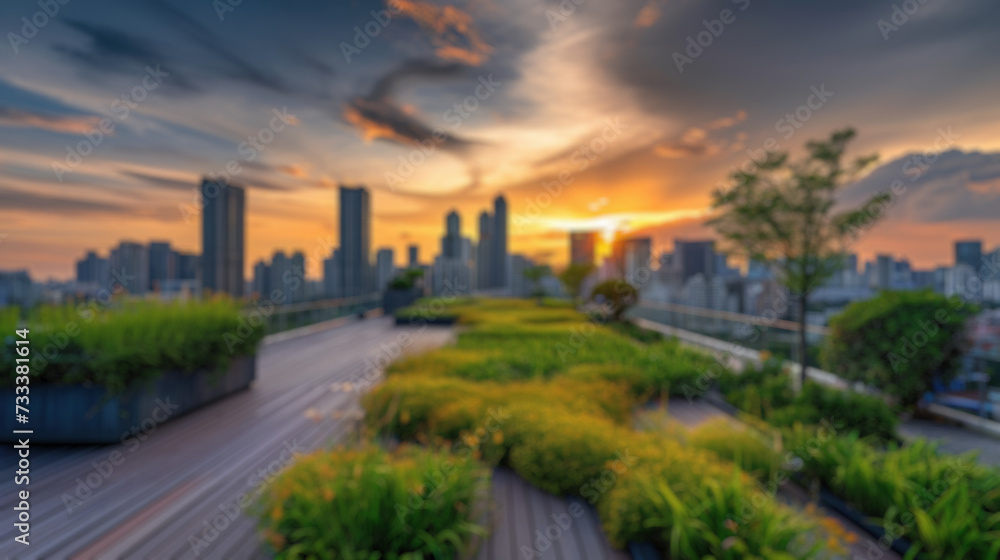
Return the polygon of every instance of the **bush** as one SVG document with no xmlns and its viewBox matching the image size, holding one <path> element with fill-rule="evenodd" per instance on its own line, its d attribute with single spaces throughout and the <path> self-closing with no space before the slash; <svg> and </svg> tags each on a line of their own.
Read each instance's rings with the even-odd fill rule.
<svg viewBox="0 0 1000 560">
<path fill-rule="evenodd" d="M 607 280 L 595 286 L 591 294 L 591 299 L 602 303 L 606 303 L 610 305 L 613 319 L 617 321 L 621 320 L 625 312 L 638 301 L 639 290 L 624 280 L 619 279 L 617 280 Z"/>
<path fill-rule="evenodd" d="M 908 406 L 916 403 L 931 386 L 935 376 L 947 381 L 959 368 L 962 349 L 962 336 L 967 318 L 975 312 L 974 307 L 965 305 L 959 298 L 947 298 L 929 291 L 883 292 L 874 299 L 853 303 L 830 321 L 830 331 L 820 352 L 821 363 L 824 368 L 848 380 L 860 381 L 898 398 L 901 404 Z"/>
<path fill-rule="evenodd" d="M 220 370 L 226 368 L 233 357 L 252 354 L 264 334 L 264 325 L 244 318 L 239 303 L 221 299 L 212 301 L 163 304 L 156 302 L 126 302 L 107 309 L 88 304 L 38 307 L 22 321 L 30 330 L 33 357 L 31 371 L 34 383 L 59 385 L 63 384 L 92 383 L 120 392 L 171 370 L 190 371 L 205 369 Z M 12 338 L 0 349 L 0 368 L 11 373 L 2 380 L 8 386 L 13 386 L 15 358 Z"/>
<path fill-rule="evenodd" d="M 895 440 L 898 417 L 889 405 L 880 397 L 825 386 L 815 382 L 806 383 L 799 395 L 794 393 L 788 373 L 783 371 L 780 360 L 772 359 L 756 368 L 748 368 L 741 374 L 726 372 L 719 378 L 719 386 L 727 401 L 744 412 L 763 419 L 775 427 L 788 427 L 798 423 L 809 425 L 817 425 L 825 421 L 835 426 L 837 430 L 855 431 L 864 437 L 875 437 L 884 441 Z"/>
<path fill-rule="evenodd" d="M 390 558 L 417 560 L 427 558 L 450 559 L 467 550 L 470 536 L 485 533 L 476 523 L 478 516 L 475 506 L 482 498 L 490 473 L 471 460 L 405 445 L 392 454 L 373 446 L 354 450 L 322 451 L 298 458 L 293 465 L 277 476 L 264 492 L 257 513 L 265 536 L 281 560 L 313 558 Z"/>
<path fill-rule="evenodd" d="M 781 467 L 781 459 L 778 453 L 774 451 L 774 442 L 769 440 L 766 435 L 742 424 L 738 424 L 727 418 L 717 418 L 703 423 L 690 431 L 687 439 L 688 443 L 697 448 L 711 451 L 720 457 L 737 465 L 743 470 L 760 479 L 767 479 Z"/>
</svg>

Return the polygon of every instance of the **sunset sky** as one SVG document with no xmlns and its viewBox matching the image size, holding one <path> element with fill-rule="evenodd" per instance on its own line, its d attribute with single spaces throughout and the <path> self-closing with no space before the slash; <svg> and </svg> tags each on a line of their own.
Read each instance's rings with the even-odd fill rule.
<svg viewBox="0 0 1000 560">
<path fill-rule="evenodd" d="M 1000 244 L 1000 6 L 995 0 L 928 0 L 891 3 L 854 0 L 831 3 L 747 0 L 471 0 L 457 3 L 315 1 L 159 0 L 130 3 L 74 0 L 43 19 L 36 0 L 7 0 L 0 8 L 0 267 L 29 269 L 35 279 L 72 277 L 74 261 L 90 248 L 105 253 L 120 240 L 168 240 L 181 250 L 200 252 L 199 177 L 239 166 L 232 180 L 248 187 L 247 266 L 279 249 L 326 255 L 337 240 L 337 184 L 366 184 L 373 193 L 373 247 L 393 247 L 401 264 L 407 243 L 419 243 L 425 261 L 437 252 L 445 213 L 458 208 L 465 233 L 475 238 L 476 215 L 501 191 L 509 198 L 511 249 L 559 265 L 566 260 L 569 229 L 650 233 L 656 250 L 669 249 L 675 236 L 701 237 L 712 191 L 769 140 L 792 151 L 845 125 L 857 128 L 856 155 L 878 151 L 882 165 L 843 195 L 846 204 L 902 179 L 908 187 L 883 222 L 856 246 L 864 259 L 877 252 L 909 257 L 917 268 L 951 263 L 954 239 L 982 238 L 987 250 Z M 319 261 L 310 258 L 309 273 L 318 277 Z"/>
</svg>

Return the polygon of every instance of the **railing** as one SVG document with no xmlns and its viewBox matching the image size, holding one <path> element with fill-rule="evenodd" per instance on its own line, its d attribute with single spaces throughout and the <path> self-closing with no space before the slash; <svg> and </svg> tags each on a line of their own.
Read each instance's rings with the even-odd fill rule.
<svg viewBox="0 0 1000 560">
<path fill-rule="evenodd" d="M 270 334 L 284 331 L 376 309 L 381 307 L 382 299 L 380 293 L 372 293 L 366 295 L 342 298 L 279 305 L 266 301 L 251 302 L 244 312 L 248 318 L 255 317 L 262 317 L 265 322 L 265 332 Z"/>
<path fill-rule="evenodd" d="M 793 361 L 799 361 L 799 326 L 796 322 L 775 318 L 759 316 L 646 300 L 642 300 L 629 311 L 628 316 L 641 318 L 704 335 L 756 350 L 765 350 L 774 354 L 780 354 Z M 817 345 L 830 331 L 826 326 L 807 324 L 805 329 L 810 347 L 808 364 L 816 367 L 815 352 Z"/>
</svg>

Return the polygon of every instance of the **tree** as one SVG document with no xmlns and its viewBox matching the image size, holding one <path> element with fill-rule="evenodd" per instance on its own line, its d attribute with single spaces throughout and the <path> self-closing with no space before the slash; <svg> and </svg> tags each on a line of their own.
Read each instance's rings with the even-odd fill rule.
<svg viewBox="0 0 1000 560">
<path fill-rule="evenodd" d="M 541 280 L 550 275 L 551 274 L 551 270 L 548 266 L 541 265 L 537 266 L 532 266 L 525 269 L 523 274 L 526 279 L 532 282 L 533 288 L 531 296 L 537 298 L 539 306 L 541 305 L 545 292 L 541 285 Z"/>
<path fill-rule="evenodd" d="M 806 311 L 811 293 L 841 267 L 850 241 L 882 215 L 882 205 L 892 198 L 887 194 L 876 194 L 864 205 L 856 209 L 834 213 L 837 191 L 878 158 L 874 155 L 859 158 L 847 167 L 842 162 L 847 145 L 855 135 L 855 130 L 849 128 L 832 133 L 828 140 L 806 142 L 807 155 L 800 161 L 790 163 L 787 152 L 771 153 L 752 171 L 737 171 L 731 177 L 731 187 L 714 192 L 713 208 L 718 212 L 707 222 L 716 229 L 731 253 L 771 265 L 780 280 L 798 299 L 799 346 L 801 366 L 801 381 L 805 384 L 807 348 L 805 325 Z"/>
<path fill-rule="evenodd" d="M 582 284 L 593 271 L 596 267 L 591 263 L 572 263 L 560 273 L 559 278 L 562 283 L 573 300 L 575 300 L 579 297 Z"/>
<path fill-rule="evenodd" d="M 959 370 L 965 342 L 963 337 L 967 320 L 978 311 L 975 306 L 967 305 L 958 297 L 949 298 L 927 290 L 919 291 L 887 291 L 872 299 L 853 303 L 830 321 L 830 333 L 826 338 L 820 352 L 821 364 L 827 369 L 849 380 L 863 382 L 897 398 L 903 406 L 913 405 L 931 388 L 935 378 L 945 383 Z"/>
<path fill-rule="evenodd" d="M 625 312 L 630 307 L 638 301 L 639 290 L 624 280 L 619 279 L 617 280 L 607 280 L 597 285 L 592 292 L 591 299 L 596 300 L 602 300 L 609 303 L 612 307 L 612 318 L 617 321 L 620 321 Z"/>
</svg>

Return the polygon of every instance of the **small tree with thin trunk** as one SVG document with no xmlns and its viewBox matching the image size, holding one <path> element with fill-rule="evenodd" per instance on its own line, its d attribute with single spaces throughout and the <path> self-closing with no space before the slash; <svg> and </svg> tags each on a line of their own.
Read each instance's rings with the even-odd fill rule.
<svg viewBox="0 0 1000 560">
<path fill-rule="evenodd" d="M 559 275 L 560 280 L 573 300 L 576 301 L 580 294 L 583 283 L 586 279 L 593 272 L 595 268 L 592 263 L 570 263 Z"/>
<path fill-rule="evenodd" d="M 857 174 L 878 159 L 875 155 L 858 158 L 849 166 L 842 163 L 847 144 L 855 135 L 855 130 L 848 128 L 833 133 L 828 140 L 806 142 L 807 155 L 799 162 L 790 162 L 787 153 L 772 153 L 751 172 L 738 171 L 731 176 L 732 183 L 728 188 L 715 192 L 713 206 L 717 213 L 708 222 L 718 232 L 729 252 L 770 265 L 779 279 L 798 299 L 799 346 L 802 384 L 806 379 L 807 349 L 806 330 L 806 313 L 811 293 L 841 268 L 849 244 L 861 230 L 882 215 L 881 205 L 891 199 L 889 194 L 876 194 L 864 205 L 857 209 L 834 212 L 837 190 L 853 181 Z"/>
</svg>

